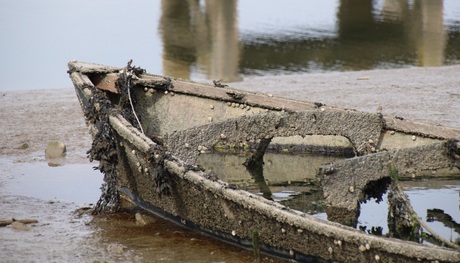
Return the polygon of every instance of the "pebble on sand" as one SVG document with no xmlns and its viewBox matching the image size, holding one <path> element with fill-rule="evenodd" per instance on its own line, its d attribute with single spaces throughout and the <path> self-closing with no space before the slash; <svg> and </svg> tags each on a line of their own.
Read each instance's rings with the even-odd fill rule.
<svg viewBox="0 0 460 263">
<path fill-rule="evenodd" d="M 45 151 L 46 158 L 61 158 L 65 156 L 66 150 L 66 146 L 64 143 L 56 141 L 50 141 Z"/>
</svg>

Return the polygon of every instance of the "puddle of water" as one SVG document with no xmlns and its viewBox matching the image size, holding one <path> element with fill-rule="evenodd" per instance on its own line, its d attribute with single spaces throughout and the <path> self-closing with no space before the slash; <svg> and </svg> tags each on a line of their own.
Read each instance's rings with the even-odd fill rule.
<svg viewBox="0 0 460 263">
<path fill-rule="evenodd" d="M 81 204 L 96 203 L 101 193 L 100 189 L 103 179 L 103 174 L 96 170 L 91 167 L 97 166 L 97 163 L 78 164 L 69 164 L 53 167 L 43 162 L 12 163 L 10 160 L 0 160 L 0 165 L 4 168 L 3 175 L 7 177 L 3 182 L 3 193 L 8 195 L 23 196 L 47 200 L 56 200 Z"/>
<path fill-rule="evenodd" d="M 13 218 L 18 219 L 32 218 L 38 220 L 38 223 L 27 225 L 31 228 L 27 231 L 16 230 L 10 227 L 0 227 L 1 261 L 10 262 L 205 262 L 253 262 L 252 251 L 226 244 L 156 217 L 147 217 L 149 223 L 145 225 L 137 224 L 134 214 L 124 214 L 92 216 L 84 214 L 80 216 L 74 212 L 83 205 L 94 203 L 99 199 L 102 174 L 92 168 L 97 163 L 74 164 L 52 167 L 42 160 L 28 163 L 16 162 L 0 157 L 0 220 Z M 262 257 L 262 262 L 285 262 L 284 260 Z"/>
<path fill-rule="evenodd" d="M 292 208 L 312 215 L 318 218 L 328 220 L 322 202 L 323 198 L 315 181 L 316 173 L 320 166 L 345 157 L 315 155 L 311 154 L 299 155 L 266 153 L 264 158 L 263 174 L 255 176 L 249 172 L 243 164 L 248 156 L 217 153 L 201 155 L 198 161 L 205 169 L 213 170 L 223 180 L 236 185 L 240 188 L 275 201 Z M 455 242 L 460 240 L 460 181 L 454 180 L 435 181 L 400 182 L 418 216 L 430 227 L 445 239 Z M 362 203 L 357 228 L 368 232 L 373 230 L 385 235 L 389 232 L 387 221 L 388 213 L 388 206 L 387 193 L 384 193 L 380 202 L 373 198 Z M 440 209 L 451 218 L 452 222 L 443 223 L 432 216 L 428 216 L 428 209 Z M 438 217 L 445 215 L 438 213 Z"/>
<path fill-rule="evenodd" d="M 453 242 L 460 242 L 460 228 L 455 228 L 451 225 L 446 225 L 436 219 L 432 221 L 428 220 L 428 210 L 435 209 L 441 209 L 444 213 L 449 215 L 454 222 L 460 223 L 460 181 L 452 180 L 451 181 L 403 182 L 404 190 L 408 197 L 414 210 L 421 219 L 432 229 L 438 234 L 444 238 Z M 388 233 L 389 229 L 387 224 L 388 208 L 387 194 L 385 193 L 381 202 L 377 203 L 374 198 L 361 205 L 361 213 L 359 218 L 358 229 L 361 227 L 366 227 L 366 232 L 373 227 L 380 227 L 384 235 Z M 437 183 L 437 186 L 433 186 L 433 183 Z"/>
</svg>

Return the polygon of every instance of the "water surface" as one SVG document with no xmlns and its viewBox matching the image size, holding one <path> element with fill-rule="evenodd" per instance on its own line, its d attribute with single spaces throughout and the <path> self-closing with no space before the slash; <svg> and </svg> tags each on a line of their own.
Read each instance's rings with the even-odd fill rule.
<svg viewBox="0 0 460 263">
<path fill-rule="evenodd" d="M 158 0 L 114 1 L 102 0 L 98 1 L 12 0 L 0 0 L 0 54 L 1 90 L 71 87 L 66 71 L 67 62 L 74 59 L 123 67 L 131 57 L 135 64 L 146 68 L 149 72 L 179 77 L 204 80 L 221 79 L 227 81 L 238 81 L 255 75 L 273 75 L 315 72 L 336 72 L 367 69 L 460 64 L 460 2 L 456 0 L 433 1 L 427 0 L 410 1 L 406 0 L 338 0 L 324 1 L 280 0 L 260 2 L 255 0 L 201 1 Z"/>
</svg>

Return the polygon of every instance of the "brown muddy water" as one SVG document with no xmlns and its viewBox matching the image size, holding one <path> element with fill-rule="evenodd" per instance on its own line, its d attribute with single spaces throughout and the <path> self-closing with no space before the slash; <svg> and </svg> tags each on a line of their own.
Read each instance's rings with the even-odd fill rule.
<svg viewBox="0 0 460 263">
<path fill-rule="evenodd" d="M 92 169 L 95 164 L 67 164 L 57 167 L 48 166 L 46 162 L 21 163 L 2 158 L 0 162 L 2 169 L 0 188 L 0 220 L 14 219 L 37 219 L 38 223 L 29 224 L 27 230 L 18 229 L 11 226 L 0 228 L 0 247 L 1 255 L 0 262 L 252 262 L 253 258 L 252 252 L 220 242 L 196 232 L 182 228 L 159 218 L 144 215 L 142 221 L 136 220 L 134 212 L 114 215 L 93 216 L 83 212 L 97 201 L 100 194 L 99 188 L 102 182 L 102 174 Z M 284 262 L 280 260 L 263 257 L 263 262 Z"/>
</svg>

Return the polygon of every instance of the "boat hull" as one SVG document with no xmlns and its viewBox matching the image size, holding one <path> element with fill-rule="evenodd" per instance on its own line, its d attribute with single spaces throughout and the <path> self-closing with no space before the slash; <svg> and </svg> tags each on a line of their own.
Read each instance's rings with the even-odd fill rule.
<svg viewBox="0 0 460 263">
<path fill-rule="evenodd" d="M 454 250 L 370 235 L 350 227 L 316 218 L 303 212 L 297 211 L 243 190 L 237 189 L 231 184 L 221 181 L 213 174 L 205 171 L 194 165 L 185 154 L 182 158 L 179 150 L 173 150 L 171 137 L 152 135 L 148 137 L 149 127 L 145 133 L 141 132 L 123 110 L 118 109 L 116 103 L 120 100 L 114 92 L 99 88 L 95 76 L 117 73 L 120 69 L 75 62 L 71 62 L 68 67 L 89 126 L 94 138 L 93 147 L 90 155 L 99 160 L 101 170 L 105 172 L 105 188 L 100 203 L 116 209 L 133 204 L 145 210 L 189 228 L 195 229 L 222 240 L 248 248 L 253 247 L 253 239 L 257 236 L 262 250 L 267 253 L 299 261 L 312 262 L 332 261 L 347 262 L 460 262 L 460 253 Z M 279 99 L 264 109 L 280 111 L 272 114 L 281 114 L 290 107 L 296 109 L 317 111 L 318 115 L 325 111 L 312 104 Z M 368 149 L 358 140 L 351 139 L 355 151 L 365 154 Z M 146 92 L 152 87 L 137 85 L 137 89 Z M 266 101 L 251 104 L 252 109 L 261 107 Z M 181 132 L 188 136 L 190 129 L 184 126 Z M 219 93 L 207 96 L 207 99 L 220 97 Z M 185 145 L 186 139 L 180 149 L 186 150 L 191 145 Z M 251 116 L 234 119 L 243 122 Z M 257 98 L 262 95 L 246 94 Z M 204 138 L 201 142 L 209 141 L 203 133 Z M 377 117 L 375 125 L 380 125 Z M 311 118 L 313 112 L 306 114 Z M 232 97 L 226 103 L 236 98 Z M 380 126 L 376 126 L 379 132 Z"/>
</svg>

